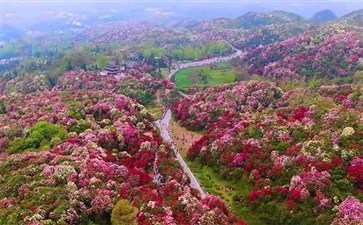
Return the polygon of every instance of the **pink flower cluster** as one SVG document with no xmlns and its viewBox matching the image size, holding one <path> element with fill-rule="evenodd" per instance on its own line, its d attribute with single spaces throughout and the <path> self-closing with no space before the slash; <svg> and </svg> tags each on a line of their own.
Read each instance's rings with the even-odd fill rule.
<svg viewBox="0 0 363 225">
<path fill-rule="evenodd" d="M 352 196 L 348 196 L 339 206 L 339 212 L 345 220 L 346 219 L 352 219 L 358 221 L 362 221 L 363 219 L 363 204 L 356 198 Z"/>
</svg>

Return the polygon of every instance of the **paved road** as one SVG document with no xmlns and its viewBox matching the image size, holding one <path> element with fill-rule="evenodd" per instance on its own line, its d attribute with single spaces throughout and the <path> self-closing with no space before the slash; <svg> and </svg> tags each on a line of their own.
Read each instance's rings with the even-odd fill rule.
<svg viewBox="0 0 363 225">
<path fill-rule="evenodd" d="M 179 153 L 171 138 L 167 128 L 168 128 L 171 117 L 171 110 L 168 108 L 166 108 L 161 119 L 154 122 L 156 126 L 160 129 L 161 135 L 166 142 L 170 143 L 171 147 L 175 154 L 177 159 L 185 172 L 189 176 L 190 182 L 191 187 L 195 188 L 200 192 L 200 196 L 203 198 L 205 197 L 205 193 L 196 179 L 194 175 L 189 168 Z M 227 61 L 240 56 L 243 51 L 236 49 L 232 46 L 232 48 L 237 52 L 228 56 L 219 57 L 193 62 L 188 63 L 180 64 L 174 69 L 170 71 L 170 73 L 166 79 L 171 80 L 175 73 L 182 69 L 216 63 Z M 180 95 L 185 98 L 190 97 L 179 90 Z"/>
<path fill-rule="evenodd" d="M 178 151 L 171 138 L 167 129 L 169 125 L 169 122 L 171 118 L 171 111 L 172 110 L 168 109 L 164 112 L 164 114 L 161 120 L 158 120 L 154 122 L 156 126 L 160 128 L 161 135 L 166 142 L 170 143 L 171 147 L 173 150 L 175 154 L 177 159 L 185 172 L 189 177 L 190 179 L 190 186 L 196 189 L 200 192 L 200 195 L 203 199 L 205 196 L 205 194 L 195 177 L 181 156 Z"/>
<path fill-rule="evenodd" d="M 202 60 L 193 62 L 185 63 L 177 65 L 174 69 L 170 71 L 170 73 L 167 78 L 169 80 L 171 80 L 174 75 L 180 70 L 191 67 L 195 67 L 200 66 L 211 64 L 228 61 L 234 58 L 240 57 L 243 51 L 236 49 L 232 46 L 236 51 L 235 53 L 227 56 L 217 57 L 209 59 Z"/>
</svg>

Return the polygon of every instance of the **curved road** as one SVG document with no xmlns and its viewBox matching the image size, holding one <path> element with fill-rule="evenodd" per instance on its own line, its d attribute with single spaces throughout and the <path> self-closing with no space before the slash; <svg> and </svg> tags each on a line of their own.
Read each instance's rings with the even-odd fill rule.
<svg viewBox="0 0 363 225">
<path fill-rule="evenodd" d="M 175 154 L 177 159 L 181 165 L 185 173 L 189 176 L 191 188 L 192 187 L 196 189 L 200 192 L 200 195 L 203 199 L 205 196 L 205 194 L 195 177 L 181 156 L 171 138 L 167 129 L 169 125 L 169 122 L 171 118 L 171 111 L 172 110 L 168 109 L 164 112 L 162 119 L 160 120 L 155 121 L 155 125 L 160 128 L 161 135 L 166 142 L 170 143 L 171 147 L 173 150 Z"/>
<path fill-rule="evenodd" d="M 175 69 L 171 70 L 170 73 L 167 78 L 169 80 L 171 80 L 174 75 L 180 70 L 191 67 L 195 67 L 200 66 L 211 64 L 228 61 L 234 58 L 240 57 L 243 52 L 240 50 L 236 49 L 232 46 L 233 49 L 237 51 L 236 52 L 230 55 L 226 56 L 218 57 L 192 62 L 180 64 L 177 65 Z"/>
<path fill-rule="evenodd" d="M 182 167 L 184 171 L 189 177 L 191 186 L 199 191 L 201 198 L 205 198 L 205 194 L 203 190 L 194 175 L 189 168 L 179 153 L 176 147 L 171 138 L 167 129 L 169 125 L 169 122 L 171 118 L 171 112 L 170 108 L 166 108 L 160 120 L 154 121 L 155 125 L 160 129 L 161 135 L 165 141 L 169 143 L 175 154 L 177 159 Z M 176 73 L 180 70 L 191 67 L 201 66 L 209 64 L 217 63 L 231 60 L 232 59 L 238 57 L 242 54 L 242 51 L 230 46 L 237 51 L 233 54 L 226 56 L 209 59 L 193 62 L 188 63 L 180 64 L 174 69 L 170 71 L 170 73 L 166 79 L 171 80 Z M 186 98 L 189 96 L 183 93 L 184 92 L 179 91 L 181 96 Z"/>
</svg>

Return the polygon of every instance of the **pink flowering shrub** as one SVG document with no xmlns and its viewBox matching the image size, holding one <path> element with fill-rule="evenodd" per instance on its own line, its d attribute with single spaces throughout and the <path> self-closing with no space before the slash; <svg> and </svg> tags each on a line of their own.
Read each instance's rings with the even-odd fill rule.
<svg viewBox="0 0 363 225">
<path fill-rule="evenodd" d="M 50 84 L 47 77 L 43 74 L 41 75 L 28 75 L 24 77 L 18 77 L 6 83 L 5 89 L 4 92 L 8 95 L 14 93 L 20 93 L 24 94 L 31 93 L 39 91 L 44 91 L 50 89 Z"/>
<path fill-rule="evenodd" d="M 339 206 L 339 214 L 345 219 L 350 219 L 358 221 L 362 221 L 363 219 L 363 205 L 357 198 L 350 196 L 349 195 Z"/>
<path fill-rule="evenodd" d="M 325 77 L 330 79 L 335 77 L 351 75 L 358 69 L 358 58 L 363 56 L 363 49 L 361 43 L 363 33 L 361 28 L 335 24 L 320 28 L 312 29 L 298 35 L 270 45 L 257 47 L 246 52 L 243 57 L 246 62 L 249 66 L 249 72 L 252 74 L 262 74 L 268 77 L 274 77 L 278 79 L 293 79 L 302 76 L 313 77 L 311 76 Z"/>
<path fill-rule="evenodd" d="M 215 87 L 211 87 L 202 92 L 199 92 L 190 99 L 186 99 L 175 105 L 172 109 L 177 119 L 181 120 L 182 125 L 194 129 L 201 129 L 206 128 L 208 124 L 212 123 L 223 117 L 227 117 L 231 118 L 239 113 L 262 111 L 268 107 L 276 108 L 279 103 L 279 99 L 282 95 L 282 90 L 270 83 L 254 81 L 250 81 L 248 82 L 242 82 L 234 84 L 223 85 Z"/>
<path fill-rule="evenodd" d="M 204 202 L 190 187 L 181 167 L 177 163 L 168 145 L 164 144 L 153 124 L 153 119 L 143 106 L 123 95 L 104 91 L 86 90 L 44 92 L 14 97 L 4 97 L 2 100 L 7 112 L 0 115 L 0 135 L 10 140 L 29 136 L 27 130 L 39 121 L 46 121 L 64 126 L 69 137 L 62 142 L 57 142 L 39 152 L 26 152 L 22 154 L 13 154 L 4 162 L 0 164 L 0 224 L 42 224 L 51 223 L 76 224 L 96 222 L 101 218 L 107 219 L 117 201 L 121 199 L 128 199 L 138 211 L 137 223 L 148 224 L 152 222 L 186 224 L 190 221 L 215 221 L 219 223 L 234 223 L 236 219 L 230 216 L 230 211 L 223 202 L 217 199 Z M 154 161 L 160 172 L 161 180 L 154 180 Z M 4 141 L 2 151 L 9 147 Z"/>
</svg>

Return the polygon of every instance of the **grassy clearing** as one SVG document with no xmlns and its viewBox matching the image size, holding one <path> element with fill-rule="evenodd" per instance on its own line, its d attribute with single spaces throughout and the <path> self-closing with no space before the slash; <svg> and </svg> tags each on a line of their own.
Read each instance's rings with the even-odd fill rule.
<svg viewBox="0 0 363 225">
<path fill-rule="evenodd" d="M 148 106 L 147 109 L 153 117 L 156 120 L 160 119 L 163 113 L 164 107 L 158 105 L 154 105 L 152 106 Z"/>
<path fill-rule="evenodd" d="M 248 222 L 248 224 L 261 224 L 261 221 L 257 220 L 258 216 L 252 212 L 246 207 L 242 205 L 242 202 L 239 202 L 234 199 L 235 196 L 238 196 L 243 199 L 247 198 L 249 194 L 253 189 L 253 185 L 247 182 L 248 177 L 245 177 L 237 181 L 235 180 L 226 180 L 217 173 L 211 167 L 203 165 L 198 162 L 192 162 L 186 159 L 186 162 L 191 170 L 206 193 L 216 195 L 222 198 L 227 204 L 231 206 L 232 212 L 242 219 Z"/>
<path fill-rule="evenodd" d="M 161 93 L 159 89 L 156 93 L 156 98 L 151 105 L 147 106 L 146 108 L 150 113 L 153 116 L 154 120 L 160 119 L 163 113 L 164 107 L 161 103 Z"/>
<path fill-rule="evenodd" d="M 224 63 L 219 63 L 214 65 L 210 65 L 198 67 L 187 68 L 176 73 L 174 79 L 177 87 L 185 92 L 190 86 L 197 85 L 202 87 L 206 86 L 210 86 L 229 83 L 236 81 L 237 73 L 231 64 L 227 62 L 222 62 Z"/>
</svg>

